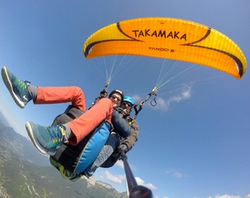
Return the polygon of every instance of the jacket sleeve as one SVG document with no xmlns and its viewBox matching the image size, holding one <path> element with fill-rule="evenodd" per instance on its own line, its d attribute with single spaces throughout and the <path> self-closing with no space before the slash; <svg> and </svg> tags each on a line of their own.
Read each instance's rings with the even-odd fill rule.
<svg viewBox="0 0 250 198">
<path fill-rule="evenodd" d="M 122 114 L 120 114 L 115 108 L 112 114 L 112 117 L 111 121 L 113 125 L 114 129 L 114 131 L 120 135 L 120 136 L 124 138 L 128 137 L 131 133 L 131 127 L 126 120 L 126 119 L 123 118 Z"/>
<path fill-rule="evenodd" d="M 127 147 L 127 151 L 125 152 L 127 152 L 132 149 L 132 148 L 135 144 L 138 139 L 139 134 L 138 123 L 137 124 L 136 120 L 133 120 L 131 124 L 131 133 L 127 138 L 123 138 L 121 142 L 121 144 L 125 144 Z"/>
</svg>

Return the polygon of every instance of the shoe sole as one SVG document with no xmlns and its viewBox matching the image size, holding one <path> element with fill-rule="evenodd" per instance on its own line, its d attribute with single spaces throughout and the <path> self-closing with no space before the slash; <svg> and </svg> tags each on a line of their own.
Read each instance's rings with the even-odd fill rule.
<svg viewBox="0 0 250 198">
<path fill-rule="evenodd" d="M 8 75 L 7 68 L 4 66 L 2 69 L 1 75 L 2 73 L 2 78 L 6 86 L 15 102 L 20 108 L 24 108 L 25 106 L 25 105 L 17 96 L 14 92 L 12 84 Z"/>
<path fill-rule="evenodd" d="M 28 133 L 28 135 L 30 138 L 32 142 L 37 149 L 37 150 L 43 154 L 48 154 L 47 151 L 46 151 L 40 147 L 40 145 L 36 140 L 34 136 L 32 128 L 29 122 L 28 121 L 25 125 L 26 129 Z"/>
</svg>

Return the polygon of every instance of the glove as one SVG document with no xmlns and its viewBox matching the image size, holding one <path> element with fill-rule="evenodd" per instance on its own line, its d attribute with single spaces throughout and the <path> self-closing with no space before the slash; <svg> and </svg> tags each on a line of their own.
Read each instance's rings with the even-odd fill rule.
<svg viewBox="0 0 250 198">
<path fill-rule="evenodd" d="M 115 110 L 119 113 L 122 113 L 123 111 L 124 110 L 120 107 L 115 107 L 114 110 Z"/>
<path fill-rule="evenodd" d="M 127 160 L 127 155 L 126 154 L 127 150 L 127 146 L 125 144 L 121 144 L 118 148 L 120 153 L 119 159 L 122 160 Z"/>
<path fill-rule="evenodd" d="M 129 116 L 129 114 L 126 109 L 124 109 L 120 107 L 115 107 L 117 108 L 113 108 L 124 117 L 122 118 L 127 118 L 125 117 Z"/>
<path fill-rule="evenodd" d="M 100 92 L 100 97 L 102 98 L 106 98 L 107 96 L 107 91 L 105 89 Z"/>
<path fill-rule="evenodd" d="M 128 148 L 126 144 L 122 144 L 118 146 L 119 151 L 122 153 L 122 152 L 126 153 L 128 150 Z"/>
</svg>

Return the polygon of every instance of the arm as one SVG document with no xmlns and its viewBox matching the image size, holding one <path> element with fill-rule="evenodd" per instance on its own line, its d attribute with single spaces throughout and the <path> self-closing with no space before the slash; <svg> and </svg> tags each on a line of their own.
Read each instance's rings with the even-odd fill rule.
<svg viewBox="0 0 250 198">
<path fill-rule="evenodd" d="M 122 138 L 120 147 L 124 147 L 124 148 L 121 148 L 125 153 L 132 149 L 132 148 L 135 144 L 138 139 L 139 133 L 138 126 L 138 122 L 137 124 L 136 120 L 133 120 L 131 124 L 131 134 L 126 138 Z M 123 146 L 125 145 L 125 147 Z"/>
<path fill-rule="evenodd" d="M 106 168 L 113 166 L 120 157 L 121 151 L 121 150 L 125 152 L 125 153 L 129 151 L 134 145 L 138 139 L 139 132 L 138 129 L 138 125 L 136 121 L 134 120 L 131 124 L 131 133 L 127 138 L 123 138 L 121 139 L 121 143 L 120 145 L 113 153 L 101 166 L 101 167 Z M 125 121 L 128 123 L 128 120 Z"/>
<path fill-rule="evenodd" d="M 113 125 L 114 129 L 114 131 L 120 135 L 120 136 L 124 138 L 128 137 L 131 133 L 131 127 L 128 123 L 123 117 L 122 114 L 120 114 L 115 108 L 112 114 L 112 117 L 111 121 Z"/>
</svg>

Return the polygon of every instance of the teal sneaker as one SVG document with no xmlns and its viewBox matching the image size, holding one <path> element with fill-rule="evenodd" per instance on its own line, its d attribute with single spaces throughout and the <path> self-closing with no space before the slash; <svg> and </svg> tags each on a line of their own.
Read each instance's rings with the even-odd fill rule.
<svg viewBox="0 0 250 198">
<path fill-rule="evenodd" d="M 81 174 L 79 173 L 74 173 L 66 169 L 63 165 L 56 161 L 50 156 L 49 161 L 50 159 L 50 162 L 54 167 L 58 169 L 60 173 L 63 178 L 68 180 L 75 181 L 81 178 Z"/>
<path fill-rule="evenodd" d="M 49 126 L 47 127 L 36 124 L 32 122 L 27 122 L 25 125 L 27 131 L 30 138 L 34 145 L 41 153 L 45 154 L 54 155 L 57 149 L 62 145 L 65 140 L 65 131 L 63 126 L 56 125 L 54 126 Z"/>
<path fill-rule="evenodd" d="M 2 77 L 3 80 L 12 97 L 16 103 L 19 107 L 24 108 L 28 102 L 32 99 L 29 93 L 28 88 L 30 82 L 20 80 L 14 75 L 4 66 L 1 71 Z"/>
</svg>

